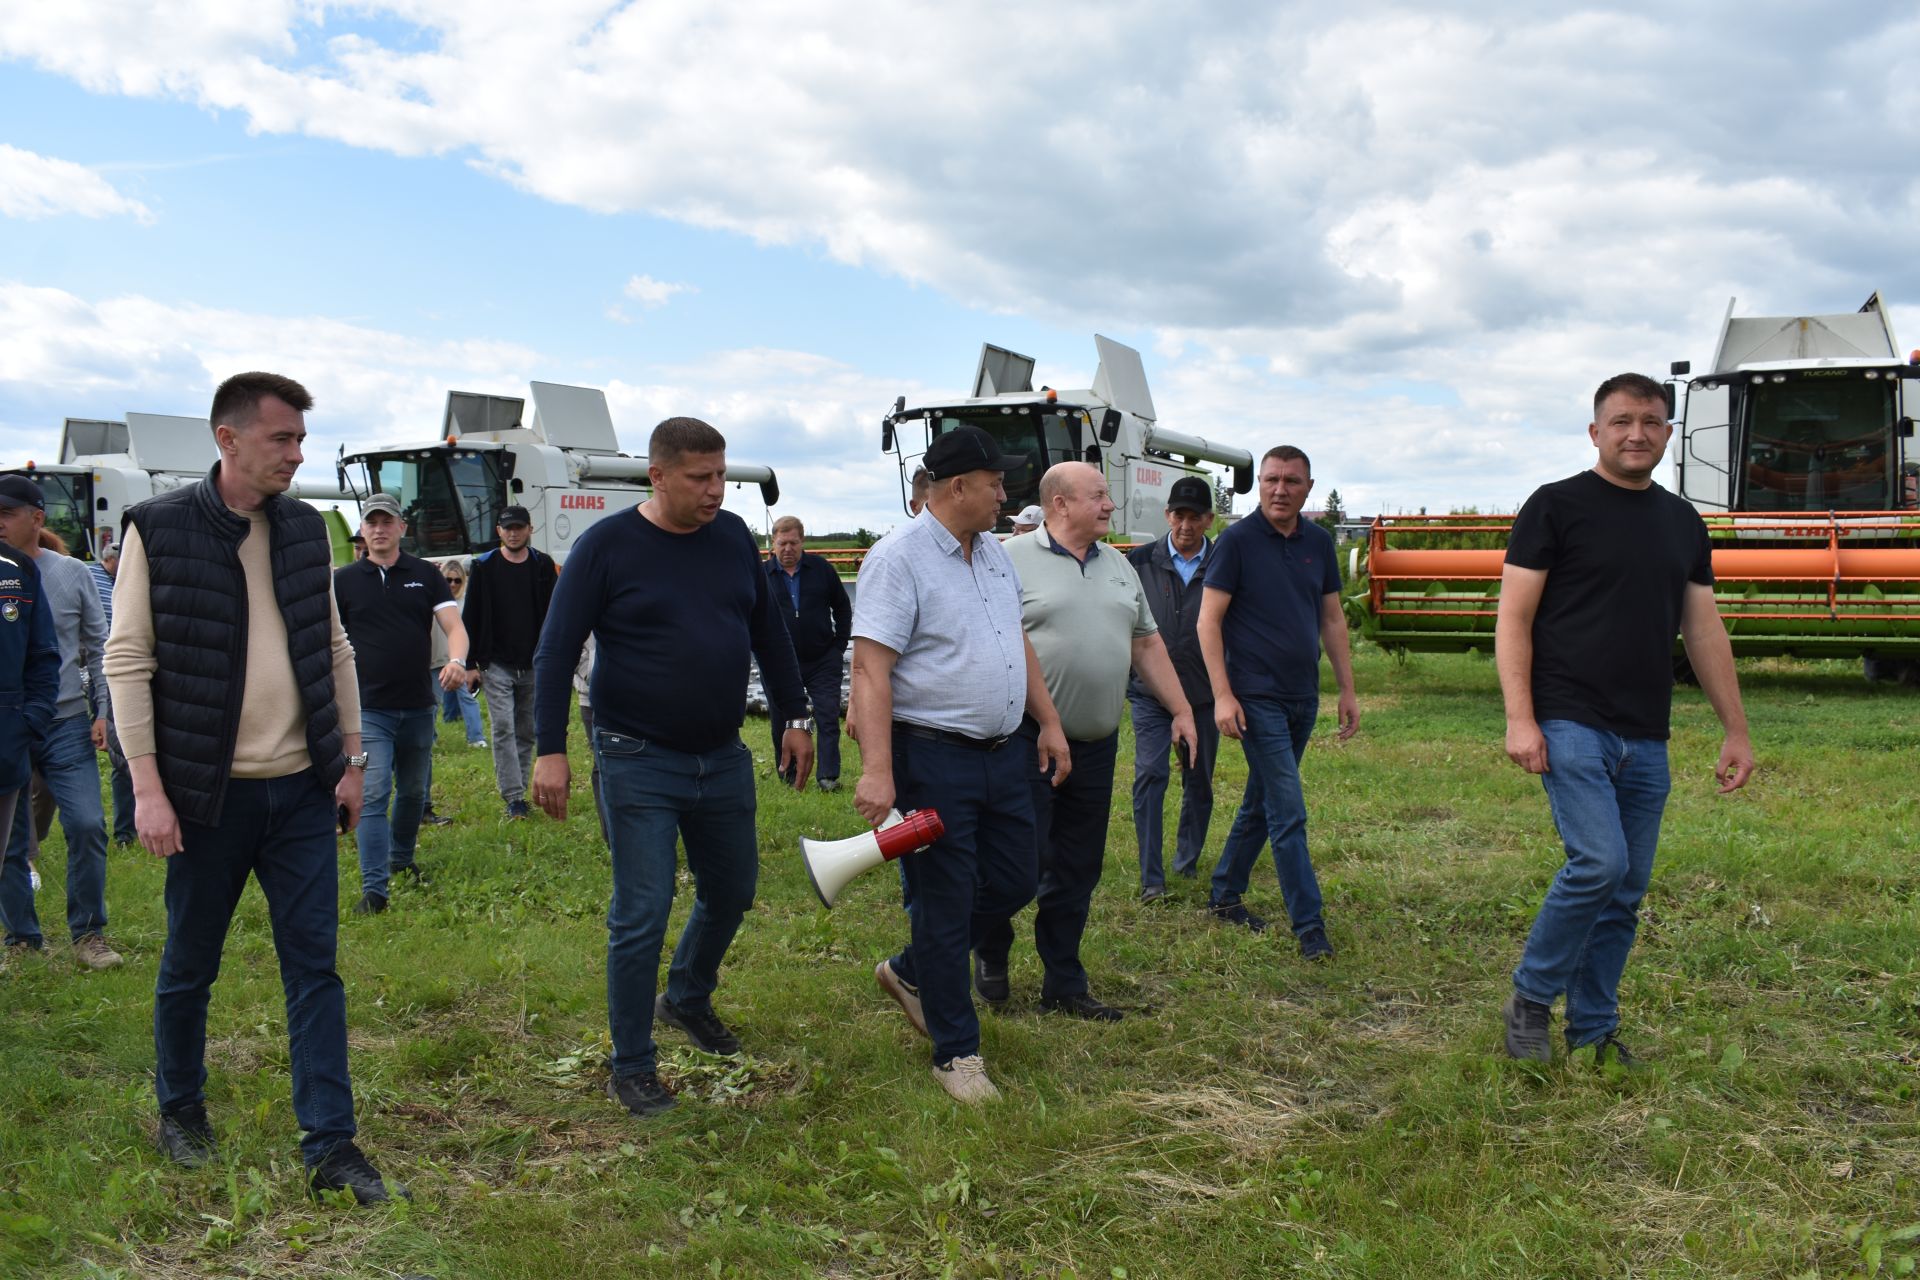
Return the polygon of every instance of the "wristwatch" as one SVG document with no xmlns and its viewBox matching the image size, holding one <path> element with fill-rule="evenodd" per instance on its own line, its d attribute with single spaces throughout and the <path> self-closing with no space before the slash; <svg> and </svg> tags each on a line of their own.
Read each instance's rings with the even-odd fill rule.
<svg viewBox="0 0 1920 1280">
<path fill-rule="evenodd" d="M 814 722 L 811 718 L 804 717 L 786 720 L 783 724 L 783 730 L 798 730 L 810 733 L 814 730 Z"/>
<path fill-rule="evenodd" d="M 363 770 L 367 767 L 369 757 L 365 752 L 358 754 L 347 755 L 344 760 L 347 767 L 359 768 Z"/>
</svg>

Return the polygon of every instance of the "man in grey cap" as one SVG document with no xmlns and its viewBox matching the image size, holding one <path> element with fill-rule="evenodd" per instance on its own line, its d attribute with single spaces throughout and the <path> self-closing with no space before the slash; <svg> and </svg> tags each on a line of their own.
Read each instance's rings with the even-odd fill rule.
<svg viewBox="0 0 1920 1280">
<path fill-rule="evenodd" d="M 1172 869 L 1176 875 L 1194 878 L 1210 822 L 1213 805 L 1212 778 L 1220 735 L 1213 718 L 1213 694 L 1198 641 L 1197 627 L 1211 542 L 1206 535 L 1213 522 L 1212 488 L 1202 476 L 1183 476 L 1171 485 L 1166 510 L 1169 535 L 1137 546 L 1129 555 L 1182 688 L 1193 708 L 1198 751 L 1181 753 L 1182 800 Z M 1141 900 L 1152 901 L 1166 895 L 1162 857 L 1164 802 L 1170 776 L 1171 714 L 1142 684 L 1136 670 L 1128 689 L 1135 740 L 1133 811 L 1139 852 Z"/>
<path fill-rule="evenodd" d="M 512 505 L 503 509 L 496 529 L 500 546 L 472 560 L 464 616 L 471 643 L 470 669 L 479 674 L 487 696 L 496 781 L 509 819 L 525 818 L 531 812 L 526 797 L 535 762 L 533 657 L 557 580 L 558 570 L 552 558 L 530 546 L 530 516 L 525 506 Z"/>
</svg>

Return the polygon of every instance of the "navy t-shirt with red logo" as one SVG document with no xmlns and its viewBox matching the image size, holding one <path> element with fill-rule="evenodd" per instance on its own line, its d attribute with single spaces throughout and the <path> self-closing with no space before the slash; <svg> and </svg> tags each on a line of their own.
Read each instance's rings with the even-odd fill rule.
<svg viewBox="0 0 1920 1280">
<path fill-rule="evenodd" d="M 1235 697 L 1304 700 L 1318 697 L 1321 617 L 1324 595 L 1340 592 L 1341 582 L 1333 537 L 1319 525 L 1301 519 L 1292 534 L 1282 535 L 1264 515 L 1256 511 L 1233 524 L 1219 536 L 1207 562 L 1205 588 L 1233 594 L 1222 627 L 1229 684 Z"/>
</svg>

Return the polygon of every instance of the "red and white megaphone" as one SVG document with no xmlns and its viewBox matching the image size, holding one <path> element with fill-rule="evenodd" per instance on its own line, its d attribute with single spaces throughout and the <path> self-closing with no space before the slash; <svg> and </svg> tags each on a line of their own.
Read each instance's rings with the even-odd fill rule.
<svg viewBox="0 0 1920 1280">
<path fill-rule="evenodd" d="M 813 886 L 823 904 L 831 909 L 839 892 L 858 874 L 933 843 L 944 834 L 944 824 L 935 810 L 922 808 L 902 816 L 897 810 L 891 811 L 888 820 L 879 827 L 851 838 L 834 841 L 801 840 L 803 858 Z"/>
</svg>

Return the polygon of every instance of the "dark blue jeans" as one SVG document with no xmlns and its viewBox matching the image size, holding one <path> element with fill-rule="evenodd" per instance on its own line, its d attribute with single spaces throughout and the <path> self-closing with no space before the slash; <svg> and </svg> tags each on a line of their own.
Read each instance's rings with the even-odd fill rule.
<svg viewBox="0 0 1920 1280">
<path fill-rule="evenodd" d="M 110 791 L 112 802 L 111 836 L 114 842 L 133 844 L 137 839 L 135 823 L 133 790 L 129 768 L 119 743 L 114 723 L 109 713 L 107 747 L 111 771 Z"/>
<path fill-rule="evenodd" d="M 391 874 L 414 866 L 417 838 L 430 784 L 435 711 L 431 706 L 401 710 L 362 708 L 363 748 L 367 755 L 363 810 L 356 834 L 363 892 L 386 897 Z"/>
<path fill-rule="evenodd" d="M 33 766 L 41 775 L 58 808 L 67 847 L 66 916 L 70 939 L 104 931 L 107 921 L 104 896 L 107 842 L 98 758 L 90 737 L 91 720 L 84 713 L 54 721 L 42 742 L 28 752 Z M 4 867 L 0 869 L 0 914 L 5 918 L 7 942 L 43 943 L 27 860 L 33 848 L 31 809 L 25 788 L 9 828 Z"/>
<path fill-rule="evenodd" d="M 1637 910 L 1650 882 L 1662 816 L 1670 784 L 1666 741 L 1626 738 L 1574 721 L 1550 720 L 1540 724 L 1548 749 L 1548 772 L 1541 776 L 1555 823 L 1565 847 L 1566 860 L 1551 885 L 1512 980 L 1518 993 L 1546 1005 L 1564 992 L 1567 998 L 1565 1038 L 1573 1048 L 1599 1041 L 1618 1027 L 1618 986 L 1637 931 Z"/>
<path fill-rule="evenodd" d="M 1172 767 L 1172 714 L 1151 697 L 1129 696 L 1135 740 L 1135 759 L 1132 801 L 1139 856 L 1141 888 L 1163 887 L 1164 804 Z M 1210 703 L 1193 707 L 1198 745 L 1197 757 L 1181 768 L 1182 797 L 1172 869 L 1177 874 L 1194 875 L 1203 851 L 1214 804 L 1212 778 L 1220 737 Z"/>
<path fill-rule="evenodd" d="M 612 895 L 608 916 L 607 990 L 616 1077 L 655 1071 L 658 1051 L 652 1034 L 659 961 L 675 890 L 677 837 L 685 842 L 687 864 L 695 884 L 695 900 L 669 967 L 666 994 L 671 1003 L 696 1009 L 710 1009 L 721 962 L 755 894 L 758 866 L 752 755 L 739 739 L 706 753 L 682 753 L 651 742 L 598 729 L 594 739 L 612 859 Z"/>
<path fill-rule="evenodd" d="M 979 1052 L 979 1025 L 970 987 L 969 954 L 991 924 L 1005 921 L 1034 897 L 1037 878 L 1037 843 L 1029 776 L 1037 771 L 1032 744 L 1019 735 L 995 752 L 908 736 L 895 729 L 892 745 L 896 806 L 902 812 L 932 807 L 946 827 L 941 841 L 899 859 L 909 893 L 910 945 L 890 961 L 897 974 L 919 990 L 935 1064 Z"/>
<path fill-rule="evenodd" d="M 838 652 L 800 664 L 802 680 L 812 707 L 812 715 L 815 721 L 815 751 L 814 777 L 824 780 L 838 779 L 840 772 L 840 722 L 842 681 L 844 670 L 844 654 Z M 769 712 L 775 764 L 777 768 L 784 721 L 805 716 L 805 709 L 772 707 Z"/>
<path fill-rule="evenodd" d="M 1052 786 L 1052 768 L 1045 775 L 1031 769 L 1027 772 L 1035 819 L 1038 875 L 1034 924 L 1035 949 L 1043 964 L 1042 998 L 1052 999 L 1087 993 L 1090 984 L 1079 954 L 1093 895 L 1103 870 L 1117 752 L 1117 731 L 1099 740 L 1069 742 L 1071 769 L 1058 789 Z M 1001 969 L 1006 966 L 1014 936 L 1010 918 L 1003 916 L 986 923 L 976 947 L 983 960 Z M 1016 741 L 1029 759 L 1036 759 L 1037 729 L 1025 725 Z"/>
<path fill-rule="evenodd" d="M 1298 766 L 1317 720 L 1318 698 L 1293 700 L 1251 698 L 1240 701 L 1245 725 L 1242 744 L 1248 767 L 1248 778 L 1242 800 L 1213 873 L 1210 899 L 1215 906 L 1238 902 L 1248 887 L 1252 868 L 1263 845 L 1270 844 L 1283 897 L 1295 936 L 1322 925 L 1322 898 L 1308 850 L 1306 809 Z"/>
<path fill-rule="evenodd" d="M 267 904 L 285 997 L 295 1115 L 305 1134 L 300 1145 L 307 1164 L 317 1163 L 333 1145 L 355 1134 L 348 1066 L 344 989 L 335 967 L 338 912 L 336 810 L 334 795 L 314 770 L 272 779 L 230 779 L 219 826 L 181 821 L 184 849 L 166 860 L 167 935 L 155 990 L 156 1096 L 162 1113 L 204 1102 L 206 1019 L 211 988 L 218 975 L 227 932 L 250 873 L 258 879 Z"/>
</svg>

